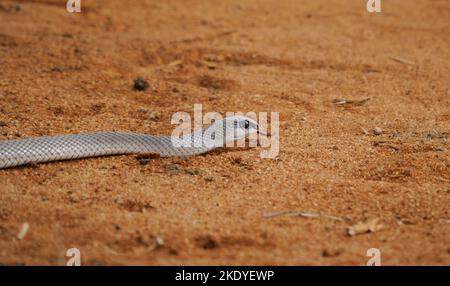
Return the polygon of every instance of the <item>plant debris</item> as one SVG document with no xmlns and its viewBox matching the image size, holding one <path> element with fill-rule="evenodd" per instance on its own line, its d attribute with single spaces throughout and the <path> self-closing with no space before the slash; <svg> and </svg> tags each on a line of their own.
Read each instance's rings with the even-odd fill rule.
<svg viewBox="0 0 450 286">
<path fill-rule="evenodd" d="M 415 66 L 416 64 L 416 63 L 406 59 L 400 57 L 394 56 L 389 56 L 389 58 L 397 62 L 402 63 L 408 65 Z"/>
<path fill-rule="evenodd" d="M 27 223 L 23 223 L 23 224 L 17 236 L 18 239 L 20 240 L 24 239 L 29 229 L 29 224 Z"/>
<path fill-rule="evenodd" d="M 378 224 L 379 219 L 377 218 L 373 218 L 375 219 L 371 219 L 364 221 L 366 222 L 359 222 L 356 224 L 352 226 L 348 227 L 348 235 L 353 236 L 366 233 L 373 232 L 380 230 L 383 226 Z"/>
<path fill-rule="evenodd" d="M 201 174 L 199 173 L 201 173 L 199 169 L 186 169 L 184 170 L 186 174 L 194 176 L 199 175 Z"/>
<path fill-rule="evenodd" d="M 167 64 L 167 66 L 171 67 L 178 66 L 182 66 L 182 60 L 177 60 L 173 61 Z"/>
<path fill-rule="evenodd" d="M 350 105 L 355 106 L 359 106 L 363 105 L 371 99 L 369 98 L 364 98 L 366 99 L 358 100 L 340 99 L 334 99 L 333 102 L 335 105 L 340 106 L 348 106 Z"/>
<path fill-rule="evenodd" d="M 339 221 L 343 221 L 347 218 L 337 217 L 339 216 L 329 215 L 323 214 L 319 212 L 312 212 L 292 211 L 283 211 L 279 212 L 272 212 L 263 214 L 263 217 L 267 219 L 271 219 L 272 218 L 281 216 L 294 217 L 315 218 L 325 218 L 334 220 Z"/>
<path fill-rule="evenodd" d="M 157 120 L 161 119 L 161 114 L 159 112 L 153 111 L 151 112 L 150 112 L 148 116 L 148 120 L 153 121 L 159 121 Z"/>
</svg>

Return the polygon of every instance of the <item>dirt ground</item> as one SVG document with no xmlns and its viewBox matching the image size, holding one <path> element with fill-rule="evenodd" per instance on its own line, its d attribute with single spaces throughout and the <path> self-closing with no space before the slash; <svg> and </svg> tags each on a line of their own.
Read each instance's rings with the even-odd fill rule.
<svg viewBox="0 0 450 286">
<path fill-rule="evenodd" d="M 169 122 L 173 113 L 179 111 L 193 112 L 194 103 L 202 103 L 204 111 L 275 111 L 280 113 L 280 153 L 276 159 L 260 159 L 261 148 L 225 150 L 184 160 L 179 158 L 155 158 L 145 164 L 133 155 L 50 163 L 0 170 L 0 264 L 65 265 L 67 248 L 79 248 L 83 265 L 184 265 L 189 264 L 366 265 L 368 248 L 379 248 L 382 265 L 450 265 L 450 2 L 445 0 L 382 0 L 382 13 L 367 13 L 365 0 L 163 1 L 103 1 L 81 0 L 82 13 L 67 13 L 65 0 L 25 1 L 0 1 L 0 140 L 104 130 L 117 130 L 169 135 L 175 127 Z M 133 90 L 133 80 L 139 75 L 148 80 L 151 88 L 142 92 Z M 24 224 L 28 224 L 28 231 L 18 235 Z M 367 233 L 349 235 L 349 227 L 353 230 Z"/>
</svg>

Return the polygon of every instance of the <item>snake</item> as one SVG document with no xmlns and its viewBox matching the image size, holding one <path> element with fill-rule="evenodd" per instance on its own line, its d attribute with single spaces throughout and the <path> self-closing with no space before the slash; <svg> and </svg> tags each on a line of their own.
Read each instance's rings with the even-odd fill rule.
<svg viewBox="0 0 450 286">
<path fill-rule="evenodd" d="M 215 121 L 208 126 L 195 132 L 178 136 L 151 135 L 139 133 L 114 131 L 109 131 L 38 137 L 0 141 L 0 169 L 8 168 L 38 163 L 94 157 L 115 155 L 136 154 L 155 154 L 161 157 L 169 157 L 173 156 L 186 157 L 203 154 L 217 148 L 224 147 L 228 142 L 241 139 L 259 131 L 257 122 L 251 118 L 239 115 L 234 115 Z"/>
</svg>

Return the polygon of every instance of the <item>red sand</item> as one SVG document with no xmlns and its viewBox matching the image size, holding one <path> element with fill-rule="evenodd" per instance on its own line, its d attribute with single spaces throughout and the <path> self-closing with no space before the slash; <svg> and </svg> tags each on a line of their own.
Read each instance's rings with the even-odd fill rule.
<svg viewBox="0 0 450 286">
<path fill-rule="evenodd" d="M 13 2 L 0 0 L 0 119 L 6 126 L 0 127 L 0 140 L 104 130 L 124 130 L 154 134 L 170 134 L 174 127 L 169 121 L 175 111 L 193 111 L 193 103 L 202 103 L 205 111 L 280 111 L 280 153 L 277 160 L 259 159 L 260 149 L 234 149 L 191 158 L 186 161 L 178 159 L 154 159 L 142 167 L 134 155 L 52 163 L 0 171 L 0 263 L 65 265 L 67 248 L 79 247 L 84 265 L 109 264 L 260 264 L 364 265 L 368 248 L 380 248 L 382 264 L 450 264 L 450 96 L 449 1 L 401 0 L 382 1 L 382 14 L 367 14 L 364 1 L 315 0 L 301 1 L 102 1 L 82 0 L 82 13 L 67 14 L 64 1 L 22 1 L 18 12 Z M 378 218 L 375 232 L 349 236 L 347 228 L 357 223 Z M 280 211 L 295 211 L 324 214 L 316 218 L 284 216 L 267 219 L 262 215 Z M 132 86 L 136 76 L 144 76 L 152 87 L 144 92 L 133 91 Z M 336 105 L 333 101 L 341 98 L 353 100 L 371 99 L 363 104 Z M 22 240 L 16 237 L 25 221 L 30 228 Z M 372 129 L 379 127 L 383 134 L 374 135 Z M 344 219 L 338 220 L 323 215 L 331 215 Z"/>
</svg>

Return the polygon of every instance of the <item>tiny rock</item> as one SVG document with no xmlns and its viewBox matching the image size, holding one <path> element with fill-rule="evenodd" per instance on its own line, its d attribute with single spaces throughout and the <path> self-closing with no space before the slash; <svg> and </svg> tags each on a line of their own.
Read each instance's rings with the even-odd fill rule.
<svg viewBox="0 0 450 286">
<path fill-rule="evenodd" d="M 383 132 L 381 128 L 377 127 L 376 126 L 373 130 L 373 134 L 376 135 L 381 135 Z"/>
<path fill-rule="evenodd" d="M 208 176 L 204 179 L 208 182 L 210 182 L 214 181 L 214 177 L 212 176 Z"/>
<path fill-rule="evenodd" d="M 137 77 L 134 81 L 134 89 L 138 91 L 144 91 L 148 89 L 149 85 L 148 81 L 146 81 L 143 77 L 139 76 L 141 77 Z"/>
<path fill-rule="evenodd" d="M 155 240 L 155 246 L 158 248 L 162 247 L 162 245 L 163 247 L 165 243 L 163 238 L 161 237 L 156 237 Z"/>
</svg>

